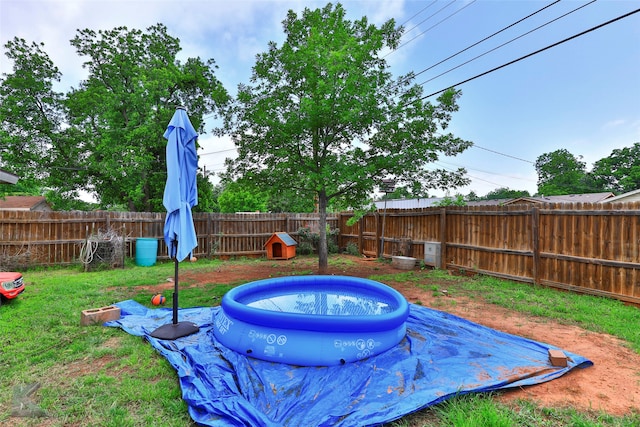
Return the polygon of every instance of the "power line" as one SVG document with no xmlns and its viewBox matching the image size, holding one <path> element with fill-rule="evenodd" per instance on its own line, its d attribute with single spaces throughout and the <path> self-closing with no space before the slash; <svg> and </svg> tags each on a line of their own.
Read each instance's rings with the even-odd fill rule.
<svg viewBox="0 0 640 427">
<path fill-rule="evenodd" d="M 450 69 L 438 75 L 418 84 L 423 85 L 431 81 L 465 65 L 476 60 L 517 40 L 538 30 L 583 8 L 595 2 L 596 0 L 589 1 L 590 2 L 580 6 L 558 17 L 539 26 L 516 37 L 504 43 L 485 52 Z"/>
<path fill-rule="evenodd" d="M 524 162 L 532 164 L 535 164 L 535 162 L 520 158 L 510 155 L 493 150 L 479 146 L 474 143 L 472 146 L 473 147 L 477 148 L 490 152 L 507 157 Z"/>
<path fill-rule="evenodd" d="M 407 30 L 405 34 L 410 32 L 417 28 L 423 23 L 430 19 L 441 12 L 445 9 L 452 5 L 455 1 L 456 0 L 451 0 L 449 3 L 442 7 L 437 11 L 418 23 L 419 24 L 414 25 L 411 29 Z M 432 4 L 436 2 L 431 3 Z"/>
<path fill-rule="evenodd" d="M 438 160 L 439 163 L 449 164 L 450 165 L 458 167 L 462 167 L 466 169 L 483 173 L 490 175 L 508 178 L 532 182 L 538 182 L 531 179 L 511 175 L 495 173 L 495 172 L 483 170 L 481 169 L 472 168 L 457 164 L 456 163 L 446 162 L 442 160 Z"/>
<path fill-rule="evenodd" d="M 636 13 L 640 12 L 640 8 L 630 12 L 579 33 L 555 43 L 552 44 L 533 52 L 494 68 L 445 88 L 422 97 L 419 99 L 424 100 L 430 97 L 441 93 L 449 89 L 469 82 L 501 69 L 552 48 L 579 37 L 630 16 Z"/>
<path fill-rule="evenodd" d="M 424 11 L 436 3 L 437 0 L 432 0 L 432 2 L 419 11 L 409 18 L 402 24 L 400 26 L 402 27 L 414 18 L 419 15 Z M 411 30 L 416 27 L 414 27 L 410 30 L 406 32 L 412 31 Z"/>
<path fill-rule="evenodd" d="M 470 6 L 478 0 L 472 0 L 472 1 L 441 20 L 427 29 L 417 35 L 411 39 L 405 42 L 400 45 L 394 50 L 388 53 L 381 58 L 384 58 L 389 55 L 411 42 L 415 40 L 429 31 L 433 29 L 442 23 L 446 21 L 458 13 Z M 455 0 L 452 0 L 451 2 L 439 10 L 437 13 L 455 2 Z"/>
<path fill-rule="evenodd" d="M 217 154 L 230 151 L 234 151 L 238 148 L 233 148 L 227 149 L 215 151 L 205 153 L 201 153 L 198 155 L 202 156 L 207 155 Z"/>
<path fill-rule="evenodd" d="M 478 177 L 468 174 L 466 175 L 475 180 L 481 181 L 500 187 L 502 184 L 495 183 Z M 454 172 L 456 172 L 454 170 L 446 166 L 441 164 L 440 166 L 444 169 Z M 435 162 L 435 164 L 442 163 L 438 161 L 439 162 Z"/>
<path fill-rule="evenodd" d="M 498 31 L 467 47 L 448 57 L 429 67 L 424 69 L 413 76 L 416 77 L 425 72 L 430 70 L 435 67 L 447 61 L 472 48 L 484 42 L 524 21 L 543 11 L 552 6 L 560 2 L 560 0 L 556 0 L 548 5 L 507 26 Z"/>
</svg>

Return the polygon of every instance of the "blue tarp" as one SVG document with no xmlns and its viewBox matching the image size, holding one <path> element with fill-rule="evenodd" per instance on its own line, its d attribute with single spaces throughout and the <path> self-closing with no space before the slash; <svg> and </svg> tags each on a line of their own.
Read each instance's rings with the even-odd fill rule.
<svg viewBox="0 0 640 427">
<path fill-rule="evenodd" d="M 212 328 L 212 318 L 219 307 L 180 309 L 180 319 L 196 323 L 201 328 L 198 333 L 171 341 L 156 339 L 148 335 L 158 327 L 170 321 L 172 314 L 170 308 L 150 309 L 134 301 L 129 300 L 116 304 L 121 310 L 121 318 L 105 325 L 120 328 L 131 334 L 144 337 L 168 360 L 178 373 L 183 397 L 195 422 L 208 426 L 324 426 L 359 427 L 386 423 L 461 393 L 480 392 L 532 385 L 554 379 L 577 367 L 584 368 L 592 365 L 591 361 L 563 350 L 569 359 L 568 367 L 554 367 L 549 363 L 548 350 L 557 347 L 497 331 L 447 313 L 412 304 L 407 322 L 407 335 L 398 345 L 387 351 L 365 360 L 333 367 L 303 367 L 269 362 L 247 357 L 227 348 L 215 340 Z"/>
</svg>

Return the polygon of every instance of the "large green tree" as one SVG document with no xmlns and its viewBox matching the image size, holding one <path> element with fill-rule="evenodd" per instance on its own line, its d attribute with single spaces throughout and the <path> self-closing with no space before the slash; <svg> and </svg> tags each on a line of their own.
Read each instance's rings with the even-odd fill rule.
<svg viewBox="0 0 640 427">
<path fill-rule="evenodd" d="M 425 166 L 443 154 L 451 156 L 461 152 L 472 144 L 446 132 L 452 113 L 458 110 L 456 101 L 460 93 L 452 89 L 442 94 L 435 105 L 422 99 L 422 87 L 413 83 L 413 74 L 394 79 L 382 54 L 387 49 L 397 48 L 403 29 L 390 20 L 378 27 L 369 23 L 366 17 L 355 21 L 346 20 L 342 4 L 329 4 L 320 10 L 305 9 L 300 16 L 290 10 L 283 24 L 286 39 L 281 46 L 270 41 L 267 51 L 258 55 L 249 83 L 239 85 L 237 97 L 220 132 L 231 134 L 238 149 L 238 158 L 228 161 L 227 167 L 230 175 L 246 177 L 266 188 L 278 187 L 316 195 L 320 219 L 319 267 L 321 271 L 327 268 L 326 214 L 329 201 L 336 200 L 342 206 L 357 208 L 369 203 L 373 191 L 381 186 L 383 179 L 395 178 L 399 185 L 409 185 L 415 193 L 428 188 L 448 188 L 466 184 L 465 171 L 428 170 Z"/>
<path fill-rule="evenodd" d="M 268 194 L 264 191 L 259 191 L 253 186 L 241 181 L 239 182 L 232 182 L 225 185 L 224 189 L 219 195 L 217 200 L 220 208 L 220 212 L 225 213 L 250 212 L 265 212 L 268 200 Z"/>
<path fill-rule="evenodd" d="M 553 152 L 543 154 L 537 158 L 535 165 L 538 176 L 538 193 L 544 195 L 580 194 L 585 193 L 596 192 L 599 190 L 591 186 L 585 163 L 565 149 L 560 149 Z"/>
<path fill-rule="evenodd" d="M 640 142 L 636 142 L 632 147 L 627 147 L 613 150 L 610 156 L 599 160 L 595 162 L 591 173 L 593 178 L 597 185 L 609 191 L 617 193 L 622 193 L 640 189 Z"/>
<path fill-rule="evenodd" d="M 61 124 L 64 118 L 63 94 L 55 91 L 52 86 L 61 79 L 61 73 L 43 49 L 43 44 L 30 43 L 20 38 L 15 38 L 5 44 L 6 56 L 13 61 L 13 72 L 4 75 L 0 84 L 0 167 L 19 175 L 22 186 L 27 182 L 36 187 L 48 176 L 55 157 L 52 148 L 57 148 L 61 141 Z"/>
<path fill-rule="evenodd" d="M 166 177 L 164 132 L 177 106 L 185 106 L 195 128 L 203 134 L 203 117 L 214 115 L 229 96 L 215 75 L 216 64 L 212 59 L 189 58 L 182 62 L 176 58 L 181 49 L 179 39 L 169 35 L 164 25 L 158 24 L 144 31 L 120 27 L 107 31 L 79 30 L 71 43 L 83 58 L 89 76 L 66 94 L 55 92 L 52 87 L 62 76 L 41 46 L 16 38 L 5 45 L 5 53 L 13 62 L 13 71 L 0 81 L 0 116 L 1 122 L 0 167 L 20 175 L 22 180 L 33 180 L 35 186 L 43 189 L 56 205 L 67 206 L 65 200 L 77 198 L 80 190 L 93 193 L 103 207 L 123 207 L 132 211 L 163 211 L 162 198 Z M 199 178 L 198 184 L 203 202 L 195 210 L 210 209 L 215 203 L 211 181 Z"/>
<path fill-rule="evenodd" d="M 489 192 L 483 199 L 488 200 L 510 199 L 524 197 L 530 197 L 530 193 L 525 190 L 513 190 L 506 187 L 502 187 Z"/>
<path fill-rule="evenodd" d="M 120 27 L 107 31 L 80 30 L 71 43 L 80 55 L 87 58 L 84 64 L 88 71 L 88 78 L 69 94 L 68 101 L 71 122 L 81 134 L 83 150 L 84 176 L 103 204 L 123 204 L 133 211 L 162 211 L 162 195 L 166 178 L 165 167 L 165 141 L 163 134 L 177 106 L 185 106 L 195 128 L 202 134 L 203 116 L 214 112 L 227 98 L 227 93 L 213 73 L 216 67 L 213 60 L 203 61 L 199 58 L 189 58 L 183 64 L 176 58 L 180 50 L 179 39 L 169 35 L 165 26 L 160 24 L 148 28 L 146 32 Z"/>
</svg>

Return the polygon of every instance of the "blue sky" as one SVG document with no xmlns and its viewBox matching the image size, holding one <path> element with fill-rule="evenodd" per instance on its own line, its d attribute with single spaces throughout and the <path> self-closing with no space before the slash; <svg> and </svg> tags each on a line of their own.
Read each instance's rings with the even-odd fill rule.
<svg viewBox="0 0 640 427">
<path fill-rule="evenodd" d="M 613 149 L 631 146 L 640 140 L 640 12 L 631 16 L 459 86 L 463 93 L 449 130 L 477 145 L 455 158 L 442 158 L 433 166 L 452 169 L 466 167 L 473 183 L 467 187 L 451 190 L 450 194 L 475 192 L 480 196 L 500 187 L 537 192 L 537 177 L 534 166 L 537 156 L 563 148 L 582 158 L 589 170 L 595 161 L 610 155 Z M 217 76 L 232 94 L 239 83 L 248 81 L 256 54 L 265 51 L 270 40 L 280 44 L 284 37 L 281 23 L 289 9 L 299 12 L 305 8 L 323 7 L 327 1 L 241 0 L 235 1 L 187 0 L 110 0 L 60 1 L 0 0 L 0 41 L 3 45 L 15 36 L 45 44 L 44 48 L 64 76 L 57 89 L 65 92 L 87 76 L 70 42 L 78 29 L 111 29 L 117 26 L 143 29 L 160 22 L 168 27 L 170 34 L 181 40 L 183 58 L 196 56 L 215 59 L 218 65 Z M 436 92 L 640 8 L 636 0 L 561 1 L 517 25 L 433 68 L 435 64 L 548 5 L 554 1 L 502 0 L 459 0 L 387 1 L 362 0 L 342 2 L 351 20 L 367 15 L 370 22 L 380 24 L 392 18 L 407 29 L 402 46 L 385 57 L 395 75 L 426 70 L 415 81 L 424 84 L 425 94 Z M 220 171 L 225 157 L 234 155 L 230 139 L 201 135 L 200 165 L 210 171 Z M 8 73 L 12 68 L 2 49 L 0 73 Z M 556 19 L 581 6 L 585 6 L 563 18 Z M 431 195 L 442 196 L 443 192 L 434 190 Z M 217 124 L 211 120 L 208 130 Z M 531 31 L 555 19 L 540 29 Z"/>
</svg>

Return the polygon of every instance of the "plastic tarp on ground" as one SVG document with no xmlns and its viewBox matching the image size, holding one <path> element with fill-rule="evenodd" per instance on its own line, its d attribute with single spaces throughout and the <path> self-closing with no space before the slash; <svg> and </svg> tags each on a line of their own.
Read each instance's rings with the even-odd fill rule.
<svg viewBox="0 0 640 427">
<path fill-rule="evenodd" d="M 406 337 L 396 346 L 385 352 L 362 361 L 329 367 L 302 367 L 263 361 L 240 354 L 217 342 L 213 333 L 213 316 L 220 307 L 188 308 L 179 310 L 180 320 L 196 323 L 201 329 L 198 333 L 172 341 L 156 339 L 148 335 L 158 327 L 172 321 L 172 311 L 166 308 L 149 309 L 133 300 L 115 304 L 121 308 L 121 318 L 105 325 L 120 328 L 131 334 L 144 337 L 168 360 L 178 373 L 183 397 L 195 422 L 209 426 L 365 426 L 386 423 L 461 393 L 482 392 L 532 385 L 554 379 L 577 367 L 584 368 L 592 365 L 591 361 L 563 350 L 569 359 L 567 367 L 554 367 L 549 363 L 548 350 L 556 347 L 494 330 L 453 315 L 411 304 Z"/>
</svg>

